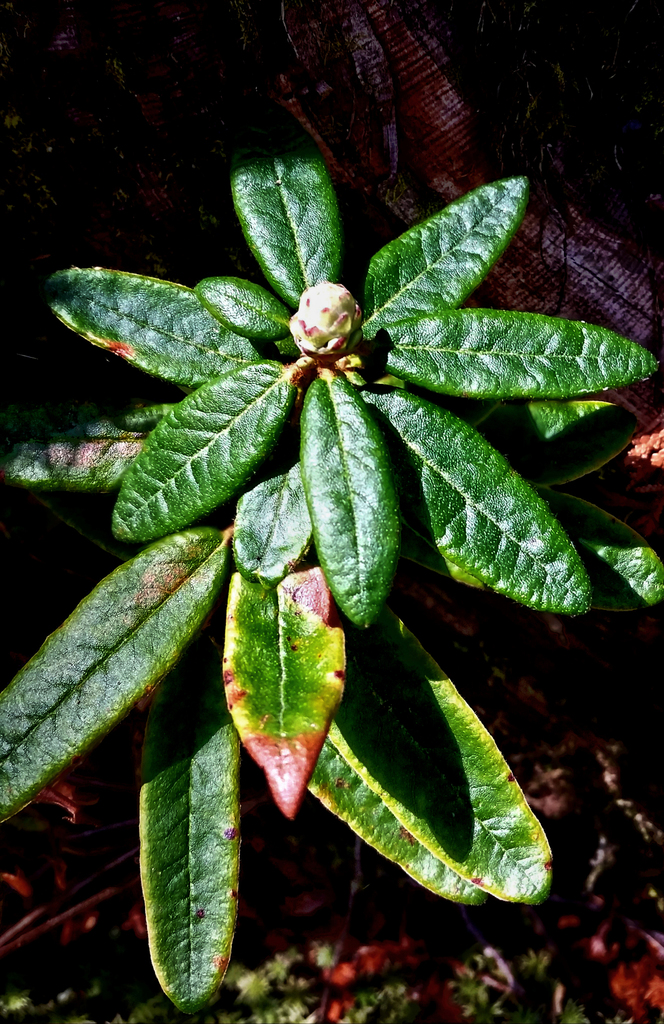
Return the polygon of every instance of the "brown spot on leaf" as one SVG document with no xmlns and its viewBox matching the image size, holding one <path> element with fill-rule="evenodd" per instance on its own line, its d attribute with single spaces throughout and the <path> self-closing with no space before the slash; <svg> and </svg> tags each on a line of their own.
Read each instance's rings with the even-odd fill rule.
<svg viewBox="0 0 664 1024">
<path fill-rule="evenodd" d="M 342 670 L 335 670 L 332 674 L 336 679 L 340 680 L 344 680 L 345 678 L 345 672 Z"/>
<path fill-rule="evenodd" d="M 132 358 L 135 354 L 135 349 L 127 343 L 116 341 L 107 340 L 103 342 L 104 347 L 109 351 L 123 358 Z"/>
<path fill-rule="evenodd" d="M 544 868 L 548 871 L 552 869 L 552 861 L 550 860 L 545 863 Z"/>
<path fill-rule="evenodd" d="M 338 777 L 335 781 L 336 788 L 341 788 L 348 789 L 350 788 L 350 784 L 342 778 Z"/>
<path fill-rule="evenodd" d="M 297 652 L 298 648 L 298 644 L 291 644 L 290 647 L 291 650 L 295 652 Z"/>
<path fill-rule="evenodd" d="M 399 830 L 399 834 L 401 838 L 407 841 L 410 845 L 414 845 L 416 841 L 415 838 L 405 827 L 401 826 Z"/>
<path fill-rule="evenodd" d="M 516 781 L 514 774 L 510 772 L 507 779 L 508 782 L 512 783 Z"/>
<path fill-rule="evenodd" d="M 236 683 L 234 672 L 230 669 L 223 670 L 223 680 L 226 691 L 226 695 L 228 710 L 231 711 L 236 704 L 241 701 L 248 691 L 239 687 Z"/>
<path fill-rule="evenodd" d="M 289 595 L 295 603 L 319 616 L 323 623 L 332 628 L 340 628 L 340 620 L 332 596 L 320 567 L 312 567 L 293 574 L 286 578 L 281 585 L 282 591 Z"/>
<path fill-rule="evenodd" d="M 160 565 L 151 567 L 144 572 L 138 585 L 135 599 L 137 604 L 144 606 L 151 606 L 162 601 L 165 596 L 175 593 L 189 575 L 190 569 L 183 561 L 170 561 Z"/>
<path fill-rule="evenodd" d="M 232 899 L 237 899 L 238 895 L 238 891 L 234 889 L 230 889 L 232 890 L 229 890 L 229 897 Z"/>
<path fill-rule="evenodd" d="M 471 877 L 471 882 L 476 885 L 481 887 L 483 884 L 483 878 L 481 877 L 473 877 L 472 879 Z"/>
<path fill-rule="evenodd" d="M 212 959 L 213 964 L 218 970 L 223 971 L 225 970 L 229 960 L 228 956 L 215 955 Z"/>
<path fill-rule="evenodd" d="M 273 799 L 284 815 L 291 820 L 295 818 L 306 792 L 307 785 L 313 772 L 326 735 L 326 729 L 317 732 L 305 733 L 295 737 L 283 738 L 257 734 L 242 737 L 246 749 L 259 766 L 264 770 Z"/>
<path fill-rule="evenodd" d="M 233 707 L 242 700 L 244 696 L 248 693 L 248 691 L 240 688 L 230 688 L 226 691 L 228 711 L 232 711 Z"/>
<path fill-rule="evenodd" d="M 230 827 L 225 829 L 223 833 L 224 838 L 228 840 L 233 840 L 237 838 L 239 833 L 238 829 L 234 827 Z"/>
<path fill-rule="evenodd" d="M 205 911 L 203 908 L 200 908 L 195 911 L 197 918 L 202 919 L 205 917 Z"/>
</svg>

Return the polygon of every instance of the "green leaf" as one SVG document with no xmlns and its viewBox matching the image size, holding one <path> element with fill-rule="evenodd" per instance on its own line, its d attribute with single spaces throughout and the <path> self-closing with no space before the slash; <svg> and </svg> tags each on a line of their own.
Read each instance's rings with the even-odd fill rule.
<svg viewBox="0 0 664 1024">
<path fill-rule="evenodd" d="M 240 830 L 238 738 L 225 704 L 219 656 L 209 640 L 200 640 L 192 646 L 179 666 L 166 678 L 157 693 L 151 709 L 144 742 L 140 800 L 141 876 L 152 961 L 163 990 L 181 1011 L 192 1014 L 207 1004 L 217 991 L 229 960 L 235 924 L 238 891 Z"/>
<path fill-rule="evenodd" d="M 171 407 L 167 405 L 159 405 L 112 417 L 105 417 L 81 424 L 61 434 L 53 434 L 48 440 L 23 442 L 15 445 L 10 454 L 0 461 L 0 475 L 6 484 L 30 488 L 35 491 L 63 490 L 95 493 L 116 490 L 120 485 L 121 477 L 140 452 L 147 435 Z"/>
<path fill-rule="evenodd" d="M 80 604 L 61 627 L 51 635 L 0 696 L 0 819 L 8 817 L 34 798 L 39 791 L 70 764 L 75 756 L 85 753 L 129 711 L 133 704 L 156 684 L 172 668 L 214 606 L 227 574 L 230 546 L 217 530 L 202 528 L 175 535 L 148 547 L 105 578 Z"/>
<path fill-rule="evenodd" d="M 592 584 L 592 607 L 609 610 L 628 610 L 648 607 L 664 600 L 664 567 L 655 552 L 641 536 L 630 527 L 596 506 L 579 498 L 542 487 L 537 490 L 550 507 L 578 548 Z"/>
<path fill-rule="evenodd" d="M 260 354 L 248 340 L 224 327 L 201 303 L 192 290 L 177 284 L 121 272 L 94 268 L 58 271 L 44 282 L 44 295 L 53 312 L 69 327 L 93 343 L 118 355 L 152 375 L 188 387 L 197 387 L 210 379 L 261 359 Z"/>
<path fill-rule="evenodd" d="M 280 127 L 273 133 L 259 129 L 249 131 L 235 153 L 231 170 L 231 183 L 234 203 L 245 237 L 267 280 L 277 293 L 293 307 L 297 307 L 301 293 L 307 288 L 326 280 L 337 282 L 340 278 L 343 250 L 342 228 L 335 194 L 324 159 L 313 141 L 293 120 L 288 129 L 291 136 L 285 149 Z"/>
<path fill-rule="evenodd" d="M 256 580 L 266 587 L 276 586 L 300 561 L 311 540 L 312 528 L 301 476 L 298 454 L 276 460 L 269 465 L 261 480 L 243 494 L 238 503 L 233 542 L 235 559 L 238 568 L 245 577 Z"/>
<path fill-rule="evenodd" d="M 366 842 L 390 860 L 396 863 L 421 884 L 438 895 L 457 902 L 477 905 L 485 902 L 487 895 L 481 888 L 468 882 L 429 851 L 395 817 L 379 794 L 369 788 L 354 769 L 345 760 L 327 738 L 321 752 L 309 788 L 327 808 L 343 820 Z"/>
<path fill-rule="evenodd" d="M 550 885 L 551 854 L 543 832 L 490 735 L 444 673 L 401 622 L 385 608 L 375 626 L 362 634 L 350 631 L 347 636 L 347 683 L 343 700 L 329 735 L 332 743 L 370 789 L 380 797 L 406 830 L 453 870 L 498 898 L 536 904 L 546 898 Z"/>
<path fill-rule="evenodd" d="M 387 358 L 386 369 L 401 378 L 442 393 L 480 398 L 566 398 L 606 388 L 630 384 L 656 372 L 656 359 L 643 348 L 602 327 L 535 314 L 478 309 L 448 311 L 395 324 L 389 330 L 393 346 Z"/>
<path fill-rule="evenodd" d="M 312 522 L 317 553 L 335 599 L 345 614 L 358 626 L 365 626 L 374 621 L 388 594 L 398 559 L 400 526 L 398 505 L 388 454 L 380 432 L 362 398 L 344 377 L 326 374 L 312 383 L 306 394 L 302 416 L 302 477 Z"/>
<path fill-rule="evenodd" d="M 483 279 L 510 242 L 524 215 L 528 196 L 527 178 L 515 177 L 480 186 L 388 244 L 371 259 L 365 284 L 364 299 L 365 322 L 363 329 L 365 338 L 372 339 L 379 330 L 402 320 L 459 306 Z"/>
<path fill-rule="evenodd" d="M 205 279 L 196 286 L 195 291 L 204 306 L 228 328 L 245 337 L 262 340 L 280 340 L 289 334 L 290 312 L 281 302 L 265 289 L 248 281 L 232 277 L 215 277 Z"/>
<path fill-rule="evenodd" d="M 136 545 L 123 543 L 114 537 L 110 528 L 111 519 L 116 496 L 108 494 L 78 494 L 62 492 L 42 492 L 35 495 L 37 499 L 66 524 L 102 549 L 123 561 L 134 557 L 141 548 Z"/>
<path fill-rule="evenodd" d="M 287 380 L 280 363 L 262 362 L 233 372 L 200 388 L 171 409 L 147 440 L 143 451 L 124 477 L 113 517 L 113 531 L 120 540 L 146 541 L 189 524 L 236 495 L 274 446 L 290 412 L 297 388 Z"/>
<path fill-rule="evenodd" d="M 561 484 L 580 477 L 600 467 L 621 451 L 628 443 L 636 426 L 636 417 L 617 405 L 595 401 L 577 401 L 559 402 L 551 401 L 499 406 L 481 425 L 481 433 L 503 454 L 518 472 L 532 482 L 540 484 Z"/>
<path fill-rule="evenodd" d="M 401 536 L 401 557 L 413 561 L 442 575 L 449 576 L 457 581 L 484 590 L 484 584 L 469 573 L 461 569 L 439 552 L 432 537 L 425 530 L 419 531 L 402 521 Z"/>
<path fill-rule="evenodd" d="M 590 605 L 590 585 L 578 554 L 544 502 L 475 429 L 442 408 L 397 388 L 382 394 L 367 388 L 362 396 L 373 405 L 397 440 L 391 447 L 396 476 L 400 483 L 405 518 L 423 522 L 443 555 L 492 588 L 537 609 L 572 614 L 586 612 Z"/>
<path fill-rule="evenodd" d="M 290 575 L 275 589 L 265 589 L 235 573 L 230 586 L 224 656 L 224 681 L 228 706 L 243 743 L 253 758 L 264 770 L 275 802 L 287 817 L 294 818 L 304 797 L 307 785 L 342 694 L 345 670 L 344 637 L 330 593 L 320 568 L 315 567 Z"/>
</svg>

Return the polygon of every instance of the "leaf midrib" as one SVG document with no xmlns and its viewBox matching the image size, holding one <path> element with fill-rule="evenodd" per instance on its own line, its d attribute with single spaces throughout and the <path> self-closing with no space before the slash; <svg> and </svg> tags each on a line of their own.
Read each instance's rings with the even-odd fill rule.
<svg viewBox="0 0 664 1024">
<path fill-rule="evenodd" d="M 193 455 L 185 461 L 179 469 L 165 480 L 160 480 L 155 476 L 150 479 L 158 480 L 160 487 L 145 499 L 134 489 L 134 494 L 141 500 L 133 506 L 134 512 L 132 519 L 136 516 L 138 509 L 144 509 L 151 506 L 168 485 L 173 483 L 179 475 L 191 469 L 192 463 L 201 458 L 216 441 L 230 430 L 246 413 L 267 396 L 272 389 L 285 381 L 285 376 L 281 375 L 253 400 L 245 405 L 241 411 L 221 430 L 213 434 L 208 442 Z M 207 433 L 204 429 L 168 425 L 171 430 L 181 429 L 197 433 Z M 174 458 L 176 453 L 164 448 L 160 449 Z M 150 476 L 143 467 L 139 467 L 146 476 Z M 149 449 L 147 454 L 151 454 L 153 449 Z"/>
<path fill-rule="evenodd" d="M 474 221 L 472 226 L 460 240 L 450 248 L 440 254 L 433 262 L 429 264 L 413 278 L 392 295 L 383 305 L 376 308 L 363 324 L 363 330 L 367 327 L 373 319 L 396 302 L 400 296 L 415 286 L 420 279 L 431 271 L 436 269 L 441 262 L 455 253 L 467 240 L 483 221 L 493 213 L 504 197 L 502 194 L 491 206 L 490 211 Z M 422 225 L 422 229 L 420 233 L 420 240 L 423 235 L 426 225 Z M 447 304 L 445 308 L 453 308 Z M 396 242 L 401 241 L 397 238 Z M 443 226 L 442 222 L 439 227 Z"/>
<path fill-rule="evenodd" d="M 355 551 L 355 564 L 360 568 L 358 583 L 365 577 L 365 562 L 361 556 L 357 525 L 357 519 L 352 490 L 350 486 L 350 472 L 340 427 L 340 421 L 332 392 L 332 382 L 326 382 L 336 431 L 339 442 L 338 447 L 343 469 L 344 482 L 346 486 L 353 528 L 352 533 L 352 545 Z"/>
<path fill-rule="evenodd" d="M 517 358 L 522 361 L 526 359 L 537 360 L 557 360 L 573 362 L 588 361 L 600 362 L 602 354 L 583 353 L 575 356 L 567 353 L 550 353 L 517 351 L 513 352 L 505 349 L 493 349 L 489 350 L 464 348 L 465 347 L 453 348 L 423 344 L 405 344 L 396 342 L 393 350 L 396 354 L 400 351 L 412 351 L 434 355 L 437 353 L 470 356 L 495 356 Z"/>
<path fill-rule="evenodd" d="M 219 349 L 211 348 L 189 337 L 182 337 L 167 329 L 150 323 L 110 305 L 104 302 L 96 295 L 90 299 L 86 294 L 85 298 L 88 302 L 96 304 L 108 312 L 114 313 L 118 317 L 136 325 L 145 330 L 153 331 L 161 334 L 175 342 L 190 346 L 203 352 L 241 363 L 249 363 L 248 359 L 235 355 L 227 353 Z M 85 331 L 89 338 L 103 343 L 109 339 L 93 333 L 92 331 Z M 215 321 L 214 326 L 218 332 L 221 326 Z M 200 311 L 205 312 L 202 306 Z M 126 344 L 132 344 L 129 340 Z"/>
<path fill-rule="evenodd" d="M 276 511 L 272 519 L 268 533 L 262 546 L 262 552 L 258 562 L 257 572 L 259 571 L 260 565 L 265 563 L 267 553 L 269 552 L 279 523 L 281 512 L 281 507 L 284 495 L 288 488 L 288 471 L 282 475 L 276 497 Z"/>
<path fill-rule="evenodd" d="M 282 190 L 283 175 L 286 170 L 286 164 L 276 156 L 273 160 L 274 171 L 277 177 L 276 182 L 277 194 L 283 208 L 286 220 L 291 230 L 295 244 L 294 248 L 302 279 L 306 288 L 310 287 L 310 283 L 299 242 L 299 234 Z"/>
<path fill-rule="evenodd" d="M 208 562 L 217 554 L 222 543 L 200 562 L 193 572 L 186 576 L 174 589 L 167 592 L 164 596 L 147 614 L 140 624 L 89 668 L 75 685 L 58 699 L 50 708 L 47 714 L 32 724 L 26 733 L 12 747 L 5 755 L 0 755 L 0 765 L 4 764 L 13 753 L 29 739 L 33 732 L 37 729 L 50 717 L 56 714 L 61 707 L 78 691 L 97 670 L 117 654 L 125 644 L 135 636 L 164 605 L 168 600 L 176 595 L 184 585 L 191 581 Z"/>
<path fill-rule="evenodd" d="M 289 323 L 288 319 L 282 317 L 271 309 L 267 309 L 258 305 L 253 305 L 247 300 L 243 300 L 241 297 L 233 296 L 233 300 L 242 310 L 246 310 L 258 317 L 263 318 L 280 325 L 287 330 Z"/>
<path fill-rule="evenodd" d="M 537 564 L 541 564 L 546 569 L 549 563 L 542 562 L 536 555 L 525 548 L 522 543 L 480 506 L 471 500 L 464 491 L 460 489 L 444 471 L 436 464 L 427 459 L 413 441 L 401 433 L 401 438 L 407 446 L 420 461 L 440 477 L 457 493 L 462 497 L 466 505 L 492 523 L 507 539 L 511 541 L 531 560 Z M 473 572 L 472 568 L 466 571 Z M 547 570 L 547 580 L 549 575 Z"/>
</svg>

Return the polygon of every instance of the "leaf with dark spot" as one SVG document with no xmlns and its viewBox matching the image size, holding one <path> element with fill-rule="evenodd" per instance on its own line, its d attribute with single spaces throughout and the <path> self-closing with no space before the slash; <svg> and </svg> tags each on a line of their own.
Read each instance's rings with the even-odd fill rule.
<svg viewBox="0 0 664 1024">
<path fill-rule="evenodd" d="M 44 283 L 44 296 L 55 314 L 69 327 L 96 345 L 115 353 L 146 372 L 181 385 L 197 387 L 211 378 L 260 360 L 260 354 L 250 341 L 226 327 L 206 309 L 192 290 L 181 285 L 133 274 L 97 268 L 85 269 L 74 268 L 53 273 Z"/>
</svg>

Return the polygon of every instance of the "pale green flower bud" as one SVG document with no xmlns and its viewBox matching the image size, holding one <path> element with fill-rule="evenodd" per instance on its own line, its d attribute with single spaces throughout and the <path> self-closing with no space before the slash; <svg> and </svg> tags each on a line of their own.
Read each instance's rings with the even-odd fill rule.
<svg viewBox="0 0 664 1024">
<path fill-rule="evenodd" d="M 362 335 L 361 327 L 362 317 L 361 309 L 349 291 L 342 285 L 329 282 L 323 282 L 304 291 L 301 296 L 299 308 L 290 321 L 290 330 L 297 345 L 304 354 L 312 356 L 335 354 L 341 355 L 352 350 L 360 342 Z"/>
</svg>

